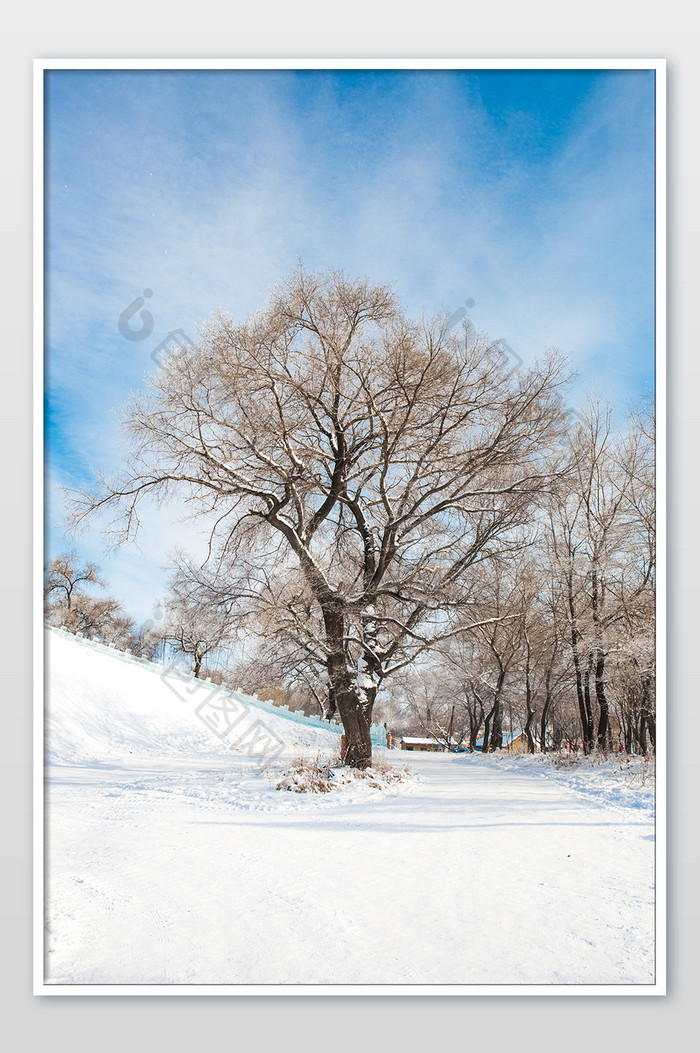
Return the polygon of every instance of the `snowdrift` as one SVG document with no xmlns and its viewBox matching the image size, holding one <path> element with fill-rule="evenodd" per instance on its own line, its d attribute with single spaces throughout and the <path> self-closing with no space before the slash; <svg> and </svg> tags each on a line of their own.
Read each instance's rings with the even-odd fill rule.
<svg viewBox="0 0 700 1053">
<path fill-rule="evenodd" d="M 55 764 L 89 764 L 158 757 L 201 757 L 223 758 L 236 753 L 270 759 L 288 751 L 336 748 L 342 728 L 281 711 L 276 712 L 272 704 L 190 677 L 57 629 L 46 629 L 46 678 L 45 737 L 47 762 Z"/>
</svg>

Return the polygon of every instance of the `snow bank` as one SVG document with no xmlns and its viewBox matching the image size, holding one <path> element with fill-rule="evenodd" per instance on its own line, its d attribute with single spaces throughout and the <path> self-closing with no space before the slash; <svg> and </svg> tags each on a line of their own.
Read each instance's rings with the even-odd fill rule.
<svg viewBox="0 0 700 1053">
<path fill-rule="evenodd" d="M 337 748 L 339 731 L 309 723 L 305 724 L 274 713 L 274 706 L 181 674 L 168 673 L 156 665 L 51 628 L 46 632 L 46 655 L 47 689 L 45 729 L 47 762 L 58 764 L 103 763 L 127 758 L 182 757 L 191 756 L 219 758 L 235 753 L 271 758 L 291 750 Z"/>
<path fill-rule="evenodd" d="M 629 808 L 638 809 L 649 821 L 653 821 L 655 806 L 655 758 L 631 757 L 626 755 L 592 756 L 562 752 L 527 754 L 510 754 L 506 752 L 485 755 L 477 752 L 472 754 L 461 754 L 460 758 L 468 765 L 485 765 L 504 772 L 528 773 L 547 780 L 552 784 L 610 809 Z"/>
</svg>

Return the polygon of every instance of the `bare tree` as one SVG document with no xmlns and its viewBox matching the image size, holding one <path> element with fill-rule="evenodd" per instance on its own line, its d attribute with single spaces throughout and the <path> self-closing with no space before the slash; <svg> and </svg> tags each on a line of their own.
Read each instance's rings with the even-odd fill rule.
<svg viewBox="0 0 700 1053">
<path fill-rule="evenodd" d="M 165 601 L 165 614 L 159 633 L 162 639 L 175 646 L 182 654 L 190 656 L 193 662 L 193 674 L 197 679 L 201 676 L 203 664 L 207 658 L 220 651 L 235 638 L 237 626 L 233 611 L 234 601 L 218 594 L 212 595 L 203 589 L 203 581 L 183 559 L 178 564 L 172 579 L 170 592 Z"/>
<path fill-rule="evenodd" d="M 468 748 L 472 753 L 476 750 L 480 730 L 485 720 L 483 673 L 485 663 L 478 641 L 473 634 L 463 634 L 448 639 L 436 649 L 439 681 L 443 689 L 445 703 L 456 706 L 456 723 L 453 727 L 454 733 L 453 741 L 461 745 L 468 738 Z M 443 726 L 449 727 L 444 715 Z"/>
<path fill-rule="evenodd" d="M 636 748 L 643 753 L 655 748 L 656 734 L 655 713 L 655 608 L 656 600 L 655 577 L 656 555 L 655 446 L 654 409 L 650 399 L 630 410 L 628 428 L 620 448 L 619 467 L 625 480 L 624 494 L 626 502 L 625 557 L 616 587 L 616 600 L 623 616 L 616 622 L 617 633 L 612 650 L 612 683 L 617 692 L 616 703 L 624 748 L 629 752 Z"/>
<path fill-rule="evenodd" d="M 612 407 L 593 397 L 569 441 L 571 472 L 552 499 L 550 513 L 550 536 L 552 564 L 558 574 L 561 608 L 565 611 L 575 673 L 576 689 L 585 751 L 608 748 L 611 738 L 609 678 L 605 668 L 609 656 L 619 645 L 619 634 L 626 624 L 631 634 L 641 615 L 653 624 L 655 556 L 654 552 L 653 437 L 645 435 L 640 416 L 634 416 L 627 434 L 620 434 L 613 424 Z M 593 698 L 597 707 L 598 718 L 596 730 Z"/>
<path fill-rule="evenodd" d="M 124 475 L 87 495 L 75 518 L 114 504 L 122 510 L 121 538 L 132 536 L 144 497 L 185 497 L 194 514 L 212 516 L 211 550 L 235 555 L 253 540 L 281 564 L 295 563 L 322 630 L 321 647 L 333 696 L 347 735 L 347 763 L 364 768 L 371 760 L 370 728 L 375 694 L 385 678 L 429 649 L 435 641 L 469 626 L 459 611 L 472 564 L 527 518 L 533 500 L 551 484 L 552 468 L 543 456 L 561 427 L 561 362 L 551 355 L 543 365 L 513 373 L 508 371 L 500 348 L 466 334 L 457 340 L 443 318 L 415 323 L 403 318 L 391 290 L 333 272 L 316 277 L 300 270 L 274 292 L 267 307 L 239 326 L 220 311 L 203 329 L 199 345 L 167 358 L 152 381 L 150 393 L 135 398 L 124 415 L 132 450 Z"/>
<path fill-rule="evenodd" d="M 104 582 L 100 579 L 97 566 L 92 561 L 80 565 L 77 554 L 74 550 L 66 554 L 55 557 L 46 569 L 44 581 L 44 592 L 45 612 L 48 614 L 57 609 L 71 612 L 74 594 L 81 592 L 80 585 L 94 585 L 100 588 L 105 588 Z"/>
<path fill-rule="evenodd" d="M 481 565 L 479 595 L 482 624 L 474 631 L 480 645 L 481 669 L 476 697 L 484 709 L 484 721 L 483 752 L 502 749 L 503 737 L 503 711 L 504 693 L 508 679 L 514 677 L 523 644 L 523 628 L 525 609 L 530 593 L 519 566 L 508 563 L 498 555 Z M 517 539 L 519 560 L 523 560 L 524 538 Z"/>
<path fill-rule="evenodd" d="M 261 640 L 252 656 L 234 666 L 226 675 L 226 681 L 236 687 L 244 685 L 247 692 L 261 695 L 275 702 L 284 704 L 288 709 L 330 720 L 328 687 L 324 663 L 315 661 L 305 650 L 297 648 L 284 638 L 275 637 Z"/>
<path fill-rule="evenodd" d="M 112 596 L 95 596 L 89 590 L 91 586 L 103 590 L 107 588 L 96 565 L 91 562 L 81 563 L 75 551 L 54 558 L 46 569 L 44 583 L 44 612 L 46 621 L 50 624 L 65 627 L 68 631 L 90 638 L 127 646 L 135 639 L 135 627 L 133 622 L 125 613 L 121 603 Z"/>
</svg>

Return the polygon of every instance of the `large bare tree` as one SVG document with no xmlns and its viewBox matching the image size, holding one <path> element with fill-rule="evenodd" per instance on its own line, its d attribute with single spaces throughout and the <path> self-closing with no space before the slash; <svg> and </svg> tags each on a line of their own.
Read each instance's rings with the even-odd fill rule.
<svg viewBox="0 0 700 1053">
<path fill-rule="evenodd" d="M 384 678 L 444 637 L 470 628 L 462 608 L 471 566 L 527 519 L 533 499 L 551 484 L 552 467 L 546 455 L 561 427 L 561 363 L 555 355 L 528 370 L 509 372 L 500 348 L 468 332 L 455 336 L 443 318 L 413 322 L 404 317 L 390 289 L 338 273 L 310 275 L 301 269 L 274 291 L 266 307 L 240 325 L 220 311 L 204 327 L 198 345 L 166 358 L 146 394 L 135 397 L 124 414 L 132 451 L 121 478 L 103 482 L 79 504 L 75 519 L 112 505 L 120 509 L 121 538 L 134 534 L 143 498 L 188 500 L 194 515 L 212 517 L 211 548 L 222 567 L 245 558 L 297 569 L 304 598 L 312 605 L 329 684 L 347 735 L 347 763 L 364 768 L 371 760 L 370 726 L 375 695 Z"/>
</svg>

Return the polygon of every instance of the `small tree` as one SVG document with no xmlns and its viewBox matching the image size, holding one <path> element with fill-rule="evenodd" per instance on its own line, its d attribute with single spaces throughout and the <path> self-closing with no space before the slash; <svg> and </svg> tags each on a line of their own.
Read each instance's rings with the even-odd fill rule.
<svg viewBox="0 0 700 1053">
<path fill-rule="evenodd" d="M 46 569 L 44 585 L 44 611 L 46 622 L 56 626 L 62 626 L 72 633 L 107 642 L 123 642 L 133 639 L 134 624 L 125 614 L 121 603 L 112 596 L 94 596 L 84 586 L 92 586 L 102 590 L 106 588 L 96 565 L 90 562 L 80 564 L 77 554 L 73 551 L 53 559 Z"/>
<path fill-rule="evenodd" d="M 44 591 L 45 615 L 50 618 L 63 611 L 70 612 L 73 606 L 74 597 L 84 591 L 80 585 L 93 585 L 104 589 L 104 582 L 100 579 L 97 566 L 92 561 L 80 565 L 77 554 L 74 550 L 68 553 L 54 558 L 45 570 Z"/>
<path fill-rule="evenodd" d="M 217 604 L 199 590 L 196 582 L 184 564 L 179 566 L 171 584 L 171 590 L 165 602 L 165 615 L 158 632 L 162 639 L 175 646 L 180 653 L 191 657 L 193 664 L 193 676 L 200 679 L 205 659 L 219 651 L 234 639 L 234 628 L 230 604 Z"/>
</svg>

